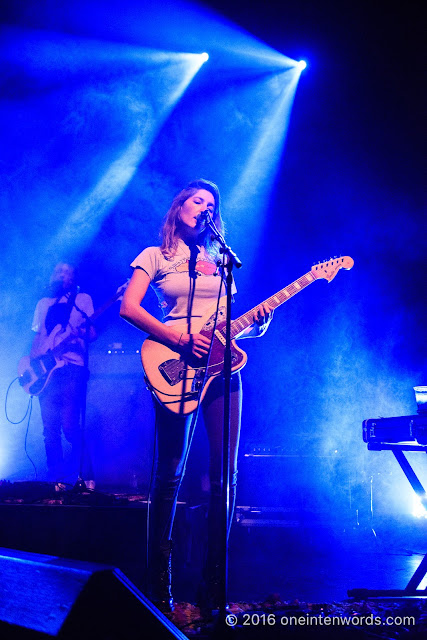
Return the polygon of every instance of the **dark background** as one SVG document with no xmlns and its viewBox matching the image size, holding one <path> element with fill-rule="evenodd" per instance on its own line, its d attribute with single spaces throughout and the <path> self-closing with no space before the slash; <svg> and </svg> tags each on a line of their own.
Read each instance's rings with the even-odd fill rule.
<svg viewBox="0 0 427 640">
<path fill-rule="evenodd" d="M 353 496 L 365 496 L 371 477 L 376 477 L 378 509 L 410 510 L 410 492 L 401 473 L 387 453 L 369 454 L 360 436 L 364 418 L 410 414 L 416 411 L 412 386 L 425 383 L 425 195 L 423 175 L 425 55 L 420 2 L 397 7 L 381 2 L 240 3 L 233 0 L 188 6 L 174 3 L 75 3 L 67 8 L 55 2 L 16 2 L 7 4 L 3 15 L 2 48 L 5 55 L 1 109 L 2 144 L 1 165 L 3 222 L 1 327 L 2 389 L 14 378 L 17 360 L 29 350 L 32 311 L 56 260 L 71 257 L 79 263 L 81 284 L 99 306 L 129 276 L 128 264 L 143 247 L 157 242 L 157 229 L 172 197 L 179 187 L 200 174 L 219 183 L 230 242 L 245 266 L 237 275 L 236 316 L 308 271 L 313 262 L 337 255 L 351 255 L 356 263 L 352 271 L 339 273 L 333 283 L 318 282 L 278 310 L 265 339 L 241 343 L 250 357 L 244 373 L 245 394 L 241 454 L 263 446 L 298 458 L 299 483 L 330 510 L 355 508 Z M 100 335 L 91 352 L 93 374 L 89 396 L 88 430 L 100 481 L 128 484 L 134 476 L 146 488 L 151 460 L 150 402 L 144 389 L 136 352 L 144 336 L 122 322 L 114 306 L 99 322 Z M 294 60 L 308 60 L 296 90 L 284 146 L 271 142 L 278 122 L 265 129 L 271 97 L 266 93 L 262 112 L 263 61 L 253 62 L 265 49 L 263 44 Z M 146 135 L 147 151 L 128 180 L 88 231 L 85 221 L 93 219 L 90 202 L 69 236 L 58 234 L 63 223 L 78 209 L 136 134 Z M 145 61 L 140 85 L 137 51 L 145 47 L 180 52 L 209 52 L 211 56 L 171 111 L 163 114 L 164 97 L 178 75 Z M 15 480 L 34 478 L 34 471 L 24 452 L 25 423 L 11 428 L 4 418 L 2 476 Z M 294 476 L 294 459 L 281 459 L 258 499 L 284 503 L 283 486 Z M 35 404 L 27 447 L 42 477 L 44 461 L 39 418 Z M 248 184 L 234 193 L 255 145 L 265 135 L 267 151 Z M 206 445 L 202 429 L 197 436 L 189 476 L 198 479 L 206 472 Z M 242 460 L 243 488 L 259 485 L 259 470 Z M 22 415 L 27 400 L 17 388 L 8 399 L 13 417 Z M 154 296 L 149 296 L 148 309 L 157 314 Z"/>
</svg>

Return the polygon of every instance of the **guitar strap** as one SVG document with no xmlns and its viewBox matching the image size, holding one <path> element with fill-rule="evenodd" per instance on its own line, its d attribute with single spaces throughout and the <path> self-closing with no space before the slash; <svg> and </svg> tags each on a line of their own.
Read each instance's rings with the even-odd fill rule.
<svg viewBox="0 0 427 640">
<path fill-rule="evenodd" d="M 65 329 L 69 322 L 72 309 L 75 303 L 77 293 L 77 289 L 73 289 L 75 290 L 71 293 L 70 291 L 70 295 L 67 302 L 67 309 L 64 320 L 63 328 Z"/>
<path fill-rule="evenodd" d="M 71 293 L 67 303 L 67 312 L 66 321 L 64 325 L 62 325 L 65 330 L 65 328 L 70 320 L 71 312 L 76 303 L 76 301 L 77 293 L 78 289 L 73 289 L 75 290 Z"/>
<path fill-rule="evenodd" d="M 45 320 L 45 324 L 46 330 L 49 336 L 54 327 L 58 324 L 61 324 L 62 328 L 65 329 L 69 322 L 72 309 L 75 303 L 77 291 L 70 293 L 70 294 L 66 303 L 60 303 L 61 295 L 57 298 L 54 304 L 48 309 Z"/>
</svg>

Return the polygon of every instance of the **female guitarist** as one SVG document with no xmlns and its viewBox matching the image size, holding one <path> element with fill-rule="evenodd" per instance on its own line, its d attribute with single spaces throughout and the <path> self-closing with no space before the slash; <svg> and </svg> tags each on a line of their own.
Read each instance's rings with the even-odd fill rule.
<svg viewBox="0 0 427 640">
<path fill-rule="evenodd" d="M 223 228 L 220 210 L 220 194 L 217 186 L 208 180 L 193 181 L 175 197 L 165 218 L 161 233 L 162 243 L 160 247 L 149 247 L 142 251 L 132 263 L 134 271 L 121 305 L 120 316 L 149 335 L 150 346 L 164 345 L 193 363 L 202 362 L 209 352 L 210 340 L 202 331 L 200 321 L 221 296 L 226 295 L 225 286 L 218 272 L 219 247 L 206 226 L 202 213 L 208 209 L 219 231 Z M 173 600 L 171 592 L 171 535 L 178 490 L 183 472 L 189 438 L 192 415 L 185 410 L 186 402 L 167 401 L 168 395 L 160 396 L 155 394 L 155 420 L 157 453 L 150 521 L 149 546 L 151 594 L 158 607 L 165 611 L 173 611 Z M 201 406 L 209 442 L 210 499 L 208 521 L 208 550 L 204 576 L 209 605 L 216 607 L 218 594 L 218 575 L 221 534 L 221 474 L 223 418 L 223 377 L 219 375 L 210 380 L 206 392 L 202 394 Z M 242 397 L 240 372 L 232 375 L 230 431 L 230 480 L 229 511 L 231 524 L 236 492 L 237 461 Z M 257 337 L 264 334 L 272 317 L 272 311 L 266 303 L 256 308 L 252 324 L 236 337 Z M 163 313 L 162 323 L 141 306 L 149 285 L 153 287 Z M 149 380 L 150 356 L 144 366 Z"/>
</svg>

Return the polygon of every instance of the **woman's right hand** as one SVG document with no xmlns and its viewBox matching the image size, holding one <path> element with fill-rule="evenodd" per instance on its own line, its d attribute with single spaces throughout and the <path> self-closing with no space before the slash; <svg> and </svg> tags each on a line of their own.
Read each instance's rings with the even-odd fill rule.
<svg viewBox="0 0 427 640">
<path fill-rule="evenodd" d="M 207 355 L 210 347 L 210 339 L 202 334 L 197 333 L 191 334 L 187 334 L 183 333 L 180 338 L 179 345 L 185 352 L 190 353 L 199 359 Z"/>
</svg>

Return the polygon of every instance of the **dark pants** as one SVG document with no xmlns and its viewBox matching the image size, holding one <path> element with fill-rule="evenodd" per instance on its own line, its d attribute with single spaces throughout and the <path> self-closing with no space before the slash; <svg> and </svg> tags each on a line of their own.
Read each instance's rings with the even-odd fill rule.
<svg viewBox="0 0 427 640">
<path fill-rule="evenodd" d="M 46 388 L 39 397 L 40 404 L 47 461 L 49 481 L 75 481 L 79 475 L 82 439 L 81 424 L 80 420 L 83 403 L 85 398 L 87 381 L 87 371 L 85 367 L 72 364 L 67 364 L 54 371 Z M 71 455 L 64 460 L 61 437 L 62 431 L 67 441 L 71 444 Z"/>
<path fill-rule="evenodd" d="M 189 439 L 192 415 L 185 417 L 174 414 L 155 402 L 157 450 L 156 466 L 150 520 L 150 543 L 151 575 L 155 576 L 158 566 L 169 552 L 171 547 L 171 535 L 177 500 L 177 488 L 181 479 L 185 454 Z M 224 382 L 222 377 L 216 377 L 209 387 L 201 406 L 208 437 L 210 454 L 209 466 L 210 486 L 210 496 L 208 518 L 208 548 L 205 575 L 212 575 L 220 563 L 221 543 L 221 515 L 222 511 L 221 490 L 221 474 L 223 450 L 222 439 L 223 434 Z M 229 528 L 232 520 L 235 503 L 237 475 L 237 460 L 240 429 L 242 394 L 240 372 L 232 375 L 231 390 L 230 442 Z"/>
</svg>

